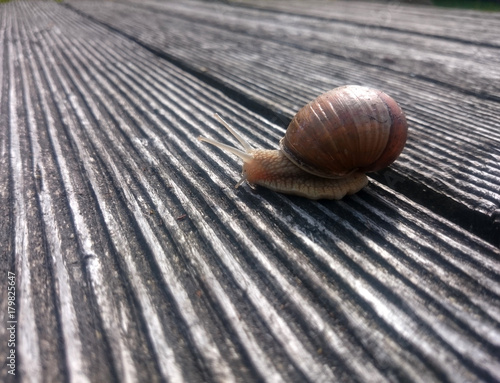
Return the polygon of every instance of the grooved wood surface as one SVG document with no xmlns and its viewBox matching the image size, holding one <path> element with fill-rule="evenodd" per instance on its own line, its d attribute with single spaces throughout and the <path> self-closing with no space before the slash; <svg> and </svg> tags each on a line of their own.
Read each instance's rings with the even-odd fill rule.
<svg viewBox="0 0 500 383">
<path fill-rule="evenodd" d="M 309 2 L 93 1 L 14 1 L 0 4 L 0 241 L 1 245 L 0 354 L 7 360 L 10 320 L 15 320 L 15 377 L 4 362 L 0 381 L 45 382 L 492 382 L 500 380 L 500 160 L 499 15 L 402 5 L 353 2 Z M 387 170 L 369 175 L 371 183 L 359 193 L 339 201 L 310 201 L 244 185 L 235 190 L 242 166 L 238 159 L 195 139 L 201 134 L 238 147 L 237 141 L 212 117 L 217 111 L 255 147 L 276 148 L 290 119 L 302 105 L 327 90 L 348 83 L 381 88 L 401 103 L 410 124 L 409 139 L 402 156 Z M 15 274 L 15 305 L 7 295 L 8 271 Z"/>
</svg>

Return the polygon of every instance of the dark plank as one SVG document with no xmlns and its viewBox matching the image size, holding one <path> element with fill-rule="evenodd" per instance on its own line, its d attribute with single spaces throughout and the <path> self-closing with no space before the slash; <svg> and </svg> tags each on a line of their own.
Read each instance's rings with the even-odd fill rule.
<svg viewBox="0 0 500 383">
<path fill-rule="evenodd" d="M 324 382 L 333 381 L 499 381 L 500 267 L 498 248 L 376 180 L 357 195 L 341 201 L 310 201 L 246 187 L 235 190 L 232 186 L 240 178 L 238 161 L 195 140 L 200 133 L 235 143 L 211 116 L 215 110 L 226 116 L 254 146 L 273 147 L 283 132 L 283 127 L 266 117 L 272 91 L 277 100 L 285 99 L 284 79 L 255 76 L 239 99 L 227 96 L 228 87 L 215 87 L 120 33 L 53 1 L 5 3 L 0 10 L 1 61 L 0 202 L 3 271 L 15 271 L 17 279 L 17 372 L 22 381 L 183 381 L 190 382 L 221 381 Z M 275 103 L 284 115 L 290 114 L 298 97 L 292 96 L 287 103 Z M 166 15 L 148 12 L 148 25 L 162 24 Z M 243 72 L 225 72 L 238 91 Z M 129 16 L 130 6 L 113 3 L 116 15 Z M 0 319 L 6 324 L 7 302 L 3 294 L 0 303 Z M 247 98 L 250 91 L 263 106 L 261 115 Z M 6 344 L 9 335 L 5 326 L 0 326 L 0 344 Z M 403 169 L 410 158 L 402 158 L 400 174 L 411 175 Z M 164 33 L 167 37 L 175 28 L 169 25 Z M 7 382 L 7 370 L 3 369 L 1 379 Z M 81 10 L 86 3 L 70 3 Z M 414 123 L 424 117 L 415 112 Z"/>
</svg>

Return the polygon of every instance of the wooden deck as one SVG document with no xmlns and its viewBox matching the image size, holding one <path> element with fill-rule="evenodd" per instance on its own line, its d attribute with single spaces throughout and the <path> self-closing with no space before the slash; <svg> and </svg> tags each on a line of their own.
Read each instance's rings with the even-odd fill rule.
<svg viewBox="0 0 500 383">
<path fill-rule="evenodd" d="M 12 382 L 500 382 L 500 14 L 404 5 L 399 3 L 264 1 L 205 2 L 197 1 L 16 1 L 0 4 L 0 227 L 2 291 L 0 302 L 0 354 L 4 359 L 0 381 Z M 241 163 L 231 155 L 197 141 L 199 134 L 238 145 L 213 117 L 214 111 L 224 116 L 254 147 L 275 148 L 296 110 L 323 92 L 346 83 L 382 88 L 403 106 L 411 128 L 404 153 L 389 169 L 370 175 L 370 184 L 360 193 L 339 201 L 315 201 L 281 195 L 261 188 L 233 187 L 240 177 Z M 9 367 L 11 349 L 15 350 L 14 367 Z M 7 295 L 7 287 L 15 286 L 15 295 Z"/>
</svg>

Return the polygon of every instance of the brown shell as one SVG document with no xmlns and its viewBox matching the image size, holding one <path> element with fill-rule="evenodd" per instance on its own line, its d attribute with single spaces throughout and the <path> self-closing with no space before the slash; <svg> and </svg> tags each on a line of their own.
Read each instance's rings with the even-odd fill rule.
<svg viewBox="0 0 500 383">
<path fill-rule="evenodd" d="M 376 171 L 386 167 L 396 160 L 403 149 L 407 136 L 407 123 L 404 113 L 396 102 L 382 91 L 360 86 L 349 85 L 334 89 L 320 96 L 299 110 L 289 125 L 284 137 L 280 142 L 281 149 L 290 160 L 305 171 L 324 177 L 339 178 L 351 173 Z"/>
</svg>

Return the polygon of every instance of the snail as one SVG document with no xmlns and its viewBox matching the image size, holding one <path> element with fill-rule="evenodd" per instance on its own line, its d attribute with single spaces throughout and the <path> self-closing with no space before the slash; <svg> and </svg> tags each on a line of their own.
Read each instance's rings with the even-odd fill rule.
<svg viewBox="0 0 500 383">
<path fill-rule="evenodd" d="M 259 185 L 278 192 L 306 197 L 312 199 L 339 199 L 359 191 L 369 183 L 365 173 L 379 170 L 388 166 L 395 161 L 403 150 L 407 137 L 407 122 L 404 114 L 397 102 L 380 90 L 359 86 L 349 85 L 336 88 L 321 95 L 298 111 L 290 123 L 284 136 L 280 141 L 280 150 L 254 149 L 228 124 L 217 113 L 215 116 L 241 144 L 244 151 L 201 136 L 198 139 L 234 154 L 243 160 L 242 178 L 235 186 L 239 187 L 245 180 L 252 187 Z"/>
</svg>

